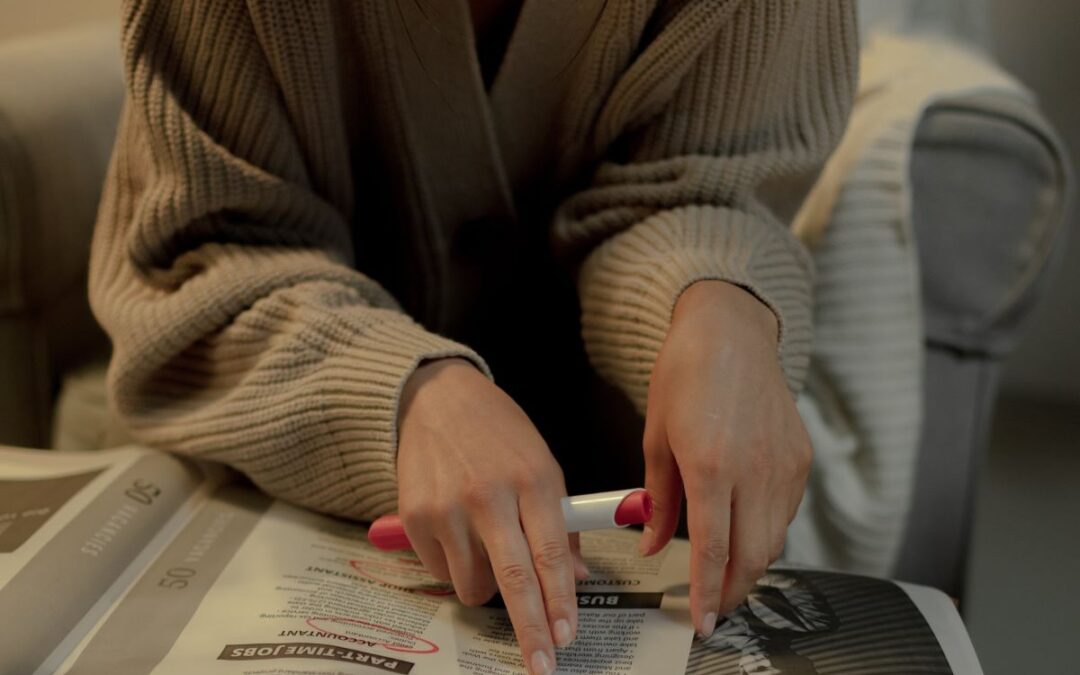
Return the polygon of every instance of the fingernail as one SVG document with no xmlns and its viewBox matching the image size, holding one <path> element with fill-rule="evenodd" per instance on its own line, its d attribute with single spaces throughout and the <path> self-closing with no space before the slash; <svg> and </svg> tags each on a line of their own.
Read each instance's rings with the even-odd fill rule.
<svg viewBox="0 0 1080 675">
<path fill-rule="evenodd" d="M 638 552 L 641 557 L 647 555 L 653 544 L 654 538 L 654 531 L 652 527 L 645 525 L 642 536 L 639 541 L 638 546 Z"/>
<path fill-rule="evenodd" d="M 575 557 L 575 570 L 576 576 L 580 579 L 588 578 L 591 573 L 584 560 L 579 557 Z"/>
<path fill-rule="evenodd" d="M 531 666 L 531 671 L 532 675 L 551 675 L 554 671 L 552 662 L 548 655 L 543 651 L 539 651 L 534 652 L 530 660 Z"/>
<path fill-rule="evenodd" d="M 573 639 L 572 631 L 570 623 L 565 619 L 559 619 L 555 621 L 553 628 L 553 635 L 556 646 L 560 648 L 565 647 L 571 643 Z"/>
<path fill-rule="evenodd" d="M 699 637 L 703 639 L 708 638 L 714 632 L 717 619 L 717 614 L 714 612 L 709 612 L 704 616 L 698 632 Z"/>
</svg>

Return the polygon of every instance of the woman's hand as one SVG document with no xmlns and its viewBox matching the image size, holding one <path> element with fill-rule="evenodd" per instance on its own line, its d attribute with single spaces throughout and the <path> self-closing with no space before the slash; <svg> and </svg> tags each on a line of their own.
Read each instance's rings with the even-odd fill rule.
<svg viewBox="0 0 1080 675">
<path fill-rule="evenodd" d="M 741 288 L 722 281 L 700 281 L 690 286 L 678 299 L 668 334 L 655 364 L 649 386 L 644 443 L 647 488 L 655 501 L 654 515 L 639 544 L 647 556 L 661 549 L 675 532 L 684 489 L 687 500 L 689 533 L 692 547 L 691 578 L 691 609 L 695 627 L 704 636 L 712 633 L 718 616 L 726 615 L 744 599 L 766 567 L 782 553 L 786 530 L 801 500 L 811 460 L 812 448 L 777 358 L 777 324 L 774 315 L 763 303 Z"/>
<path fill-rule="evenodd" d="M 466 360 L 445 358 L 422 365 L 407 382 L 402 398 L 398 456 L 399 510 L 406 533 L 427 570 L 438 580 L 451 581 L 460 600 L 467 605 L 482 605 L 499 589 L 513 624 L 528 670 L 535 675 L 555 672 L 554 645 L 565 646 L 575 637 L 577 626 L 575 578 L 588 574 L 577 550 L 577 539 L 567 536 L 559 499 L 566 495 L 562 472 L 546 445 L 521 408 Z"/>
</svg>

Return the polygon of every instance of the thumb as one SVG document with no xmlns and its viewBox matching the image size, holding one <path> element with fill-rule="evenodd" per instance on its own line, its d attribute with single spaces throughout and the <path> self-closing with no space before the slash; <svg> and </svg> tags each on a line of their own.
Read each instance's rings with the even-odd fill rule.
<svg viewBox="0 0 1080 675">
<path fill-rule="evenodd" d="M 663 425 L 654 423 L 647 419 L 643 443 L 645 458 L 645 486 L 653 502 L 653 512 L 651 520 L 646 524 L 638 546 L 640 554 L 644 556 L 653 555 L 664 547 L 670 540 L 674 534 L 678 524 L 682 500 L 682 482 L 675 459 L 671 451 Z"/>
</svg>

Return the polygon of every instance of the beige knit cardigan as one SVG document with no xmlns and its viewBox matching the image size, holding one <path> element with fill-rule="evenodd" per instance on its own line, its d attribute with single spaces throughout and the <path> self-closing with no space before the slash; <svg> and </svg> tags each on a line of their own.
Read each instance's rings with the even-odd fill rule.
<svg viewBox="0 0 1080 675">
<path fill-rule="evenodd" d="M 420 361 L 455 354 L 491 374 L 481 353 L 438 334 L 475 289 L 453 253 L 461 236 L 497 238 L 497 233 L 464 231 L 480 218 L 514 227 L 548 206 L 547 236 L 576 270 L 584 345 L 593 367 L 643 408 L 650 372 L 679 292 L 698 279 L 724 279 L 747 288 L 776 313 L 781 329 L 779 356 L 793 392 L 801 387 L 811 343 L 811 261 L 766 195 L 785 195 L 817 170 L 843 131 L 856 80 L 857 35 L 851 2 L 775 0 L 526 0 L 502 63 L 489 90 L 481 79 L 466 1 L 361 0 L 290 3 L 253 0 L 149 0 L 124 4 L 123 37 L 127 97 L 92 249 L 90 288 L 93 309 L 114 343 L 107 385 L 111 407 L 136 438 L 153 446 L 231 464 L 272 494 L 324 512 L 366 519 L 395 508 L 396 409 L 403 384 Z M 408 256 L 392 269 L 398 298 L 356 261 L 379 260 L 378 238 L 388 231 L 407 232 Z M 380 175 L 390 194 L 364 192 L 372 175 Z"/>
</svg>

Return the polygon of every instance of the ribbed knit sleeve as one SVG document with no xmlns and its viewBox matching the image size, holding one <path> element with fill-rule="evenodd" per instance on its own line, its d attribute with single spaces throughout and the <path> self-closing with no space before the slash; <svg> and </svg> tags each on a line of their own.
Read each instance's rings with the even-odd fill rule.
<svg viewBox="0 0 1080 675">
<path fill-rule="evenodd" d="M 593 365 L 644 410 L 650 373 L 669 326 L 672 311 L 679 294 L 695 280 L 723 279 L 749 290 L 775 313 L 780 327 L 779 357 L 792 392 L 800 390 L 811 348 L 812 263 L 802 245 L 760 197 L 765 184 L 803 181 L 818 169 L 841 136 L 852 101 L 856 79 L 857 38 L 853 4 L 845 1 L 797 2 L 781 0 L 710 1 L 686 3 L 668 19 L 614 87 L 596 122 L 597 143 L 607 151 L 588 188 L 568 198 L 557 213 L 553 232 L 558 246 L 589 251 L 578 273 L 584 341 Z"/>
<path fill-rule="evenodd" d="M 351 267 L 350 213 L 353 188 L 339 94 L 340 71 L 328 48 L 303 43 L 305 36 L 335 34 L 332 25 L 306 25 L 304 11 L 277 35 L 260 35 L 254 27 L 274 24 L 273 15 L 254 23 L 249 12 L 275 13 L 276 3 L 160 1 L 126 3 L 123 41 L 128 94 L 92 247 L 90 290 L 93 309 L 114 342 L 108 384 L 111 406 L 137 439 L 154 446 L 232 465 L 272 495 L 328 513 L 367 519 L 394 508 L 396 501 L 395 461 L 397 406 L 404 381 L 422 359 L 454 355 L 469 358 L 486 372 L 484 362 L 468 348 L 428 332 L 401 312 L 383 288 Z M 303 59 L 276 58 L 288 50 L 263 48 L 264 40 L 292 40 L 303 47 Z"/>
</svg>

